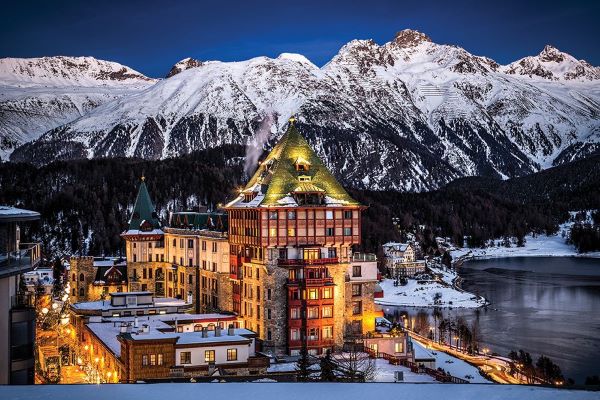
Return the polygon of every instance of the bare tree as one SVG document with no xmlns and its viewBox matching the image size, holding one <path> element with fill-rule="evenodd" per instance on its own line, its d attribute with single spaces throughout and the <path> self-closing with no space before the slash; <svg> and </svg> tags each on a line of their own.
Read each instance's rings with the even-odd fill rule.
<svg viewBox="0 0 600 400">
<path fill-rule="evenodd" d="M 375 361 L 363 350 L 362 345 L 353 343 L 347 343 L 335 356 L 335 360 L 337 364 L 337 369 L 342 377 L 352 382 L 364 382 L 374 380 L 376 373 Z"/>
</svg>

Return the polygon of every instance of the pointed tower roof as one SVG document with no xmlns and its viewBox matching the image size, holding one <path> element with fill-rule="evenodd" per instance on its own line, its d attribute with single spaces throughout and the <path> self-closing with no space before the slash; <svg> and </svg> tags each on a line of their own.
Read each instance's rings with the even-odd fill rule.
<svg viewBox="0 0 600 400">
<path fill-rule="evenodd" d="M 146 185 L 144 177 L 142 177 L 141 182 L 135 202 L 132 214 L 129 221 L 129 230 L 139 230 L 144 231 L 156 229 L 160 229 L 160 223 Z"/>
<path fill-rule="evenodd" d="M 293 195 L 299 193 L 312 193 L 319 192 L 325 195 L 325 205 L 360 205 L 357 201 L 353 199 L 331 173 L 297 129 L 291 118 L 288 129 L 259 167 L 244 189 L 240 191 L 240 196 L 229 204 L 228 207 L 268 206 L 294 206 Z M 244 202 L 245 196 L 255 191 L 258 195 L 250 202 Z"/>
</svg>

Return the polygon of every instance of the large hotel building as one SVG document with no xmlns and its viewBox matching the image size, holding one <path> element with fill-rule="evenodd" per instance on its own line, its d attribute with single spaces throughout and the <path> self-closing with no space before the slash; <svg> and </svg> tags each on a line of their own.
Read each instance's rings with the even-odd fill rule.
<svg viewBox="0 0 600 400">
<path fill-rule="evenodd" d="M 193 304 L 193 312 L 230 312 L 237 315 L 240 327 L 256 332 L 262 352 L 297 355 L 304 345 L 310 354 L 321 354 L 327 349 L 342 345 L 345 339 L 363 335 L 374 330 L 376 312 L 373 297 L 378 288 L 376 259 L 373 255 L 356 253 L 352 250 L 361 242 L 361 213 L 364 207 L 352 198 L 337 181 L 297 130 L 292 121 L 289 128 L 235 199 L 225 206 L 225 213 L 187 212 L 171 213 L 166 224 L 161 224 L 155 212 L 146 184 L 142 181 L 127 231 L 122 234 L 126 242 L 126 272 L 115 260 L 115 266 L 94 267 L 93 258 L 73 259 L 71 269 L 72 301 L 96 300 L 100 294 L 108 294 L 111 281 L 119 291 L 122 284 L 131 291 L 149 291 L 160 297 L 177 297 Z"/>
</svg>

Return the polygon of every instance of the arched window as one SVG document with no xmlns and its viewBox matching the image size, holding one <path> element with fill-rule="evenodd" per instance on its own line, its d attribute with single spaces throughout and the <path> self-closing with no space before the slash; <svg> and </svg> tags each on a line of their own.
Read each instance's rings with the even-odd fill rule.
<svg viewBox="0 0 600 400">
<path fill-rule="evenodd" d="M 215 325 L 214 323 L 210 323 L 207 328 L 210 331 L 214 331 L 215 329 Z"/>
<path fill-rule="evenodd" d="M 202 331 L 202 325 L 200 324 L 195 324 L 194 327 L 194 332 L 198 332 Z"/>
<path fill-rule="evenodd" d="M 75 282 L 76 280 L 76 275 L 74 272 L 72 275 L 72 281 Z"/>
<path fill-rule="evenodd" d="M 85 280 L 84 274 L 82 272 L 79 276 L 79 280 L 80 282 L 84 282 Z"/>
<path fill-rule="evenodd" d="M 84 288 L 80 288 L 79 291 L 79 296 L 84 296 Z"/>
</svg>

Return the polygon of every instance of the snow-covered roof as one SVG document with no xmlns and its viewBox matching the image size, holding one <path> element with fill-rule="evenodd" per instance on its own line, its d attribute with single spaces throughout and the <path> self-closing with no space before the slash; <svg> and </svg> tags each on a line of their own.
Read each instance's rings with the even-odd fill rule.
<svg viewBox="0 0 600 400">
<path fill-rule="evenodd" d="M 153 303 L 147 304 L 139 304 L 135 306 L 125 305 L 113 306 L 110 300 L 101 300 L 75 303 L 70 306 L 75 310 L 101 311 L 131 309 L 154 308 L 172 306 L 185 306 L 190 304 L 185 302 L 187 301 L 173 298 L 154 298 Z"/>
<path fill-rule="evenodd" d="M 415 362 L 426 360 L 435 360 L 435 358 L 432 353 L 423 347 L 418 343 L 414 341 L 413 340 L 413 345 Z"/>
<path fill-rule="evenodd" d="M 36 220 L 40 218 L 40 214 L 37 212 L 18 208 L 7 206 L 0 206 L 0 220 L 21 221 Z"/>
</svg>

